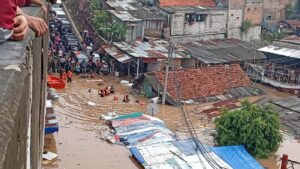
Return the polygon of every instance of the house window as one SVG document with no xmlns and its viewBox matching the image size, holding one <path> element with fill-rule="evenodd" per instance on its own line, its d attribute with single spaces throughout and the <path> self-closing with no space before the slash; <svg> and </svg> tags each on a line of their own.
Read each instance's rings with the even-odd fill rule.
<svg viewBox="0 0 300 169">
<path fill-rule="evenodd" d="M 196 22 L 205 22 L 207 17 L 207 14 L 197 14 L 196 17 Z"/>
<path fill-rule="evenodd" d="M 190 25 L 191 25 L 195 22 L 196 16 L 196 14 L 185 14 L 185 22 L 189 24 Z"/>
</svg>

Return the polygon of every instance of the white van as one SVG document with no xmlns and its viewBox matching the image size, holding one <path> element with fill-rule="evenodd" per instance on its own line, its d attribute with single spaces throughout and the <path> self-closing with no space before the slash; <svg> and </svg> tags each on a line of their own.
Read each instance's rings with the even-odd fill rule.
<svg viewBox="0 0 300 169">
<path fill-rule="evenodd" d="M 55 11 L 56 15 L 56 18 L 59 19 L 67 19 L 66 15 L 64 11 Z"/>
</svg>

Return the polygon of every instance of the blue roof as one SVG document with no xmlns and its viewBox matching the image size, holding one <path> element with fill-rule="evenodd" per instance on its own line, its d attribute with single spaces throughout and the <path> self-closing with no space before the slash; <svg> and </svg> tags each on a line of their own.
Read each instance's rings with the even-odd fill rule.
<svg viewBox="0 0 300 169">
<path fill-rule="evenodd" d="M 231 146 L 215 147 L 211 147 L 212 151 L 222 159 L 234 169 L 264 169 L 247 151 L 244 146 L 240 145 L 241 146 Z"/>
</svg>

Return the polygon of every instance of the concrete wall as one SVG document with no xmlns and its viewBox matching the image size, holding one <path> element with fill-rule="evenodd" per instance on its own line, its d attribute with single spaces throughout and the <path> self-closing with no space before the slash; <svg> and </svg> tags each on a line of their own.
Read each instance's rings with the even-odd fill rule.
<svg viewBox="0 0 300 169">
<path fill-rule="evenodd" d="M 44 35 L 43 37 L 35 38 L 35 34 L 30 30 L 25 40 L 21 42 L 10 41 L 0 44 L 0 169 L 41 169 L 41 159 L 44 136 L 44 123 L 46 79 L 47 57 L 48 34 Z M 22 9 L 28 14 L 36 16 L 43 16 L 42 8 L 32 7 Z"/>
<path fill-rule="evenodd" d="M 242 33 L 242 40 L 245 41 L 251 41 L 260 40 L 261 32 L 261 26 L 259 25 L 257 26 L 256 26 L 249 28 L 250 29 L 246 32 Z"/>
<path fill-rule="evenodd" d="M 225 33 L 218 33 L 220 34 L 212 33 L 204 33 L 199 35 L 194 35 L 178 36 L 172 36 L 172 40 L 175 42 L 179 43 L 180 42 L 187 42 L 196 41 L 205 40 L 220 39 L 224 39 L 225 37 Z"/>
<path fill-rule="evenodd" d="M 240 28 L 242 24 L 243 18 L 243 9 L 229 9 L 228 21 L 228 25 L 227 36 L 229 38 L 241 39 L 241 33 Z"/>
<path fill-rule="evenodd" d="M 193 11 L 189 12 L 188 11 L 184 12 L 179 12 L 179 11 L 171 15 L 171 35 L 174 36 L 186 36 L 190 35 L 203 36 L 206 34 L 225 34 L 226 30 L 227 10 L 211 10 L 209 11 L 196 13 L 199 14 L 207 15 L 205 21 L 196 21 L 196 20 L 192 23 L 187 22 L 185 18 L 187 13 L 188 14 L 193 14 Z"/>
</svg>

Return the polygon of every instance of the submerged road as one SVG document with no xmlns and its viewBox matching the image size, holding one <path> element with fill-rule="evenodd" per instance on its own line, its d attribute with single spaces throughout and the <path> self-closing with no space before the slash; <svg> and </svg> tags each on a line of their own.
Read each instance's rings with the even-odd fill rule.
<svg viewBox="0 0 300 169">
<path fill-rule="evenodd" d="M 97 91 L 100 87 L 97 81 L 87 81 L 87 79 L 77 79 L 75 78 L 72 84 L 68 84 L 64 90 L 57 91 L 60 96 L 59 100 L 53 102 L 54 109 L 58 116 L 60 131 L 55 136 L 58 154 L 58 160 L 56 164 L 43 168 L 72 169 L 97 169 L 101 168 L 106 169 L 136 169 L 140 168 L 132 158 L 128 149 L 123 146 L 110 144 L 104 141 L 99 138 L 101 126 L 105 126 L 104 122 L 98 119 L 101 113 L 111 111 L 113 105 L 113 110 L 121 110 L 125 112 L 139 111 L 143 111 L 144 107 L 134 102 L 127 104 L 120 101 L 113 101 L 113 95 L 102 98 L 97 94 Z M 118 79 L 111 78 L 107 78 L 108 81 L 100 82 L 105 84 L 102 87 L 114 84 L 117 96 L 122 97 L 123 93 L 127 93 L 129 89 L 125 86 L 121 86 L 117 84 Z M 86 103 L 90 101 L 96 103 L 96 106 L 91 106 Z M 93 89 L 91 93 L 87 92 L 89 88 Z"/>
</svg>

